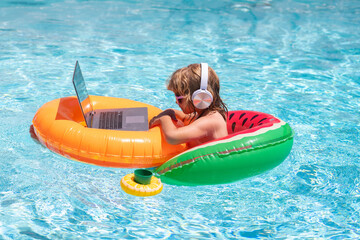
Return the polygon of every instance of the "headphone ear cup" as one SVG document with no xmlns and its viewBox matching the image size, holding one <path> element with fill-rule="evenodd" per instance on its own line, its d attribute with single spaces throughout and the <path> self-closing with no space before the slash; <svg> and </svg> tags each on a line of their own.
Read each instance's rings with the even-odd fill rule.
<svg viewBox="0 0 360 240">
<path fill-rule="evenodd" d="M 207 90 L 200 89 L 196 91 L 195 91 L 192 96 L 192 101 L 195 107 L 199 109 L 204 109 L 208 108 L 211 104 L 213 100 L 212 94 Z"/>
</svg>

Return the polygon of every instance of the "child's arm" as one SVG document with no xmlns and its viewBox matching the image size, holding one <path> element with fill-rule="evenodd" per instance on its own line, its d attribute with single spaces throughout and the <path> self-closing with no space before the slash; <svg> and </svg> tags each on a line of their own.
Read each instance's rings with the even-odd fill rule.
<svg viewBox="0 0 360 240">
<path fill-rule="evenodd" d="M 193 121 L 195 115 L 194 114 L 194 113 L 189 114 L 185 114 L 185 113 L 179 110 L 173 109 L 168 109 L 166 110 L 165 110 L 158 115 L 152 118 L 149 123 L 150 128 L 154 126 L 159 124 L 160 123 L 154 124 L 157 120 L 163 116 L 167 116 L 166 115 L 170 116 L 171 119 L 176 122 L 181 121 L 181 123 L 176 124 L 182 126 L 186 125 L 185 126 L 189 124 Z"/>
<path fill-rule="evenodd" d="M 195 113 L 186 114 L 183 112 L 179 110 L 173 109 L 175 113 L 176 118 L 181 121 L 182 121 L 185 126 L 190 124 L 195 118 Z"/>
<path fill-rule="evenodd" d="M 171 144 L 179 144 L 188 142 L 197 139 L 205 137 L 210 133 L 208 133 L 209 129 L 213 129 L 208 125 L 212 123 L 204 119 L 200 119 L 186 126 L 178 128 L 173 123 L 172 119 L 168 114 L 156 119 L 150 127 L 153 127 L 157 125 L 161 125 L 162 131 L 165 137 L 167 142 Z"/>
</svg>

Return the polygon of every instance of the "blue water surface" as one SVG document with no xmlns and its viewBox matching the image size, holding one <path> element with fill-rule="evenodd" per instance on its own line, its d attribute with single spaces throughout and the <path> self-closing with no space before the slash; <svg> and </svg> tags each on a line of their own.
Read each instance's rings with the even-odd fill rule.
<svg viewBox="0 0 360 240">
<path fill-rule="evenodd" d="M 166 1 L 130 0 L 126 1 L 76 0 L 3 0 L 0 6 L 0 239 L 284 239 L 360 239 L 360 168 L 359 140 L 360 124 L 360 2 L 356 0 L 278 0 L 196 1 L 182 0 Z M 119 180 L 133 169 L 101 168 L 72 161 L 55 154 L 33 141 L 28 131 L 36 110 L 50 100 L 75 94 L 71 82 L 72 73 L 76 59 L 80 62 L 90 94 L 121 97 L 148 103 L 163 108 L 177 108 L 172 92 L 166 91 L 165 82 L 173 71 L 191 63 L 208 62 L 220 76 L 222 97 L 231 110 L 246 109 L 270 113 L 289 123 L 295 131 L 294 145 L 291 154 L 280 166 L 268 172 L 233 184 L 209 186 L 189 187 L 165 185 L 162 194 L 148 198 L 138 198 L 124 193 L 120 187 Z"/>
</svg>

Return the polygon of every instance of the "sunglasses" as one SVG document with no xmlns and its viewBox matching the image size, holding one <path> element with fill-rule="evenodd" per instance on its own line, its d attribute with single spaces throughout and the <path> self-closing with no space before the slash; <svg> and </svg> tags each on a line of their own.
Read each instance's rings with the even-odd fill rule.
<svg viewBox="0 0 360 240">
<path fill-rule="evenodd" d="M 186 96 L 176 96 L 175 94 L 176 102 L 177 104 L 181 104 L 182 103 L 182 99 L 186 98 L 184 97 Z"/>
</svg>

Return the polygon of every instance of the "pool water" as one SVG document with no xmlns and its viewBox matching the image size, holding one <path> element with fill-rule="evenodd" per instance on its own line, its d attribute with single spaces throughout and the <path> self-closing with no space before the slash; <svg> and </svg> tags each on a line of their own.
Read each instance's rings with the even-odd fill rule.
<svg viewBox="0 0 360 240">
<path fill-rule="evenodd" d="M 353 239 L 360 238 L 360 151 L 359 142 L 360 120 L 360 2 L 356 0 L 312 1 L 308 0 L 186 1 L 150 1 L 130 0 L 126 1 L 74 0 L 5 0 L 0 3 L 0 167 L 0 239 L 270 239 Z M 167 91 L 164 83 L 173 71 L 191 63 L 208 62 L 217 72 L 221 81 L 221 95 L 230 110 L 246 109 L 270 113 L 289 123 L 295 132 L 293 149 L 288 158 L 278 167 L 261 175 L 226 185 L 187 187 L 165 185 L 161 194 L 148 198 L 139 198 L 123 193 L 119 183 L 121 178 L 134 170 L 96 167 L 72 161 L 55 154 L 33 141 L 29 133 L 29 127 L 36 110 L 50 100 L 75 94 L 71 81 L 75 60 L 79 60 L 90 94 L 121 97 L 148 103 L 163 108 L 177 108 L 173 94 Z"/>
</svg>

